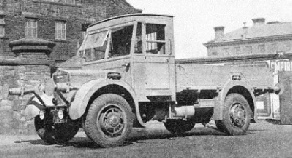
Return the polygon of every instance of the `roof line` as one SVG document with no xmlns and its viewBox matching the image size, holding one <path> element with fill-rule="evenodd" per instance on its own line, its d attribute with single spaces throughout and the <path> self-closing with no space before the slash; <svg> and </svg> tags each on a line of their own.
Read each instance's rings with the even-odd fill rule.
<svg viewBox="0 0 292 158">
<path fill-rule="evenodd" d="M 100 23 L 106 22 L 111 20 L 118 19 L 126 17 L 135 16 L 160 16 L 171 17 L 175 17 L 171 15 L 157 14 L 150 14 L 138 13 L 136 14 L 127 14 L 123 15 L 115 16 L 99 21 L 96 22 L 90 25 L 89 27 Z"/>
<path fill-rule="evenodd" d="M 284 59 L 288 57 L 291 57 L 291 54 L 275 54 L 269 53 L 271 54 L 257 54 L 238 56 L 234 56 L 216 57 L 207 57 L 199 58 L 181 59 L 176 59 L 176 63 L 181 64 L 188 64 L 192 63 L 205 64 L 210 64 L 230 62 L 242 61 L 255 60 L 259 60 L 276 59 Z"/>
<path fill-rule="evenodd" d="M 212 40 L 202 44 L 205 46 L 216 45 L 225 45 L 241 42 L 241 43 L 244 42 L 253 42 L 265 40 L 269 40 L 282 39 L 282 40 L 287 39 L 292 39 L 292 34 L 286 34 L 284 35 L 274 35 L 270 36 L 256 37 L 252 38 L 238 39 L 229 40 L 217 41 Z"/>
</svg>

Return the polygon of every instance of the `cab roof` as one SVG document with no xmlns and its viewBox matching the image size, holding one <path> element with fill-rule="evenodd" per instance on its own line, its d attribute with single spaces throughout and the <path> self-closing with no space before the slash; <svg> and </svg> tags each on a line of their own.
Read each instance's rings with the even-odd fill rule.
<svg viewBox="0 0 292 158">
<path fill-rule="evenodd" d="M 175 17 L 171 15 L 155 14 L 143 14 L 139 13 L 137 14 L 128 14 L 117 16 L 112 17 L 96 22 L 90 25 L 89 27 L 94 26 L 94 25 L 106 22 L 113 20 L 118 19 L 129 17 L 136 17 L 134 16 L 138 17 L 137 16 L 141 17 L 145 16 L 144 17 L 148 16 L 146 17 L 156 17 L 154 16 L 159 17 L 168 17 L 172 18 Z"/>
</svg>

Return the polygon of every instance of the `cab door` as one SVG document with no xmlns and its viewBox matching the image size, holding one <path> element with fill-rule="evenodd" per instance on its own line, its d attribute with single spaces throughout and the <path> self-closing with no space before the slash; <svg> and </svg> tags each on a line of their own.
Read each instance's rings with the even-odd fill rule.
<svg viewBox="0 0 292 158">
<path fill-rule="evenodd" d="M 85 57 L 84 69 L 91 69 L 92 71 L 109 70 L 118 71 L 121 75 L 121 79 L 126 83 L 131 86 L 132 81 L 131 70 L 131 43 L 133 36 L 134 26 L 134 22 L 125 23 L 109 28 L 106 32 L 106 34 L 99 30 L 98 34 L 102 34 L 104 36 L 98 35 L 100 36 L 93 36 L 91 40 L 93 42 L 87 42 L 88 48 L 92 47 L 92 43 L 96 43 L 96 41 L 103 41 L 104 44 L 101 46 L 91 48 L 93 49 L 89 49 L 87 54 L 85 50 L 86 59 Z"/>
<path fill-rule="evenodd" d="M 136 91 L 138 92 L 138 96 L 140 96 L 140 101 L 151 101 L 151 98 L 167 98 L 170 100 L 174 100 L 175 83 L 174 56 L 174 52 L 172 52 L 172 34 L 169 32 L 172 32 L 172 28 L 168 24 L 167 22 L 164 23 L 158 20 L 153 22 L 153 20 L 150 22 L 143 22 L 137 24 L 137 32 L 136 39 L 137 39 L 134 51 L 133 62 L 135 68 L 134 77 Z"/>
</svg>

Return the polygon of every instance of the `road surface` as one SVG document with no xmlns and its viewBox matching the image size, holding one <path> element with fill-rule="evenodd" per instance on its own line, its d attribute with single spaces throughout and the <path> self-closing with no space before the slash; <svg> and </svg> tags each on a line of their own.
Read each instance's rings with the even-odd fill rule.
<svg viewBox="0 0 292 158">
<path fill-rule="evenodd" d="M 252 124 L 246 135 L 240 136 L 227 136 L 211 127 L 212 128 L 206 128 L 199 124 L 191 131 L 183 136 L 179 136 L 179 137 L 172 135 L 163 128 L 163 125 L 155 123 L 149 125 L 146 129 L 134 130 L 130 137 L 124 145 L 120 147 L 108 148 L 101 148 L 90 141 L 82 131 L 77 134 L 75 138 L 65 145 L 47 145 L 35 135 L 31 136 L 10 136 L 0 135 L 0 157 L 19 158 L 34 158 L 32 157 L 41 158 L 67 157 L 71 158 L 80 157 L 84 158 L 91 157 L 111 157 L 116 158 L 120 157 L 127 158 L 160 158 L 164 157 L 171 158 L 207 158 L 211 157 L 226 158 L 244 158 L 248 157 L 255 158 L 273 158 L 277 157 L 282 158 L 292 158 L 292 125 L 277 125 L 264 121 L 258 123 Z"/>
</svg>

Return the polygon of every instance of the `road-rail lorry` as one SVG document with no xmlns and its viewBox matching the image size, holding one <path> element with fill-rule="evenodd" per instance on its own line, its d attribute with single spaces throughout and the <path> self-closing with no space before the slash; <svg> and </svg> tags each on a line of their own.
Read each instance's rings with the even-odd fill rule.
<svg viewBox="0 0 292 158">
<path fill-rule="evenodd" d="M 52 74 L 52 78 L 46 81 L 39 88 L 40 93 L 35 90 L 17 89 L 10 89 L 10 94 L 34 92 L 34 96 L 29 102 L 27 107 L 31 110 L 30 114 L 34 117 L 36 131 L 43 140 L 48 143 L 65 142 L 70 140 L 78 132 L 79 128 L 83 128 L 87 136 L 97 144 L 104 147 L 122 145 L 133 128 L 142 128 L 151 120 L 157 120 L 164 123 L 167 130 L 174 134 L 181 134 L 192 129 L 196 123 L 208 123 L 210 119 L 214 120 L 218 130 L 222 131 L 229 135 L 242 135 L 247 131 L 251 121 L 255 120 L 256 108 L 255 97 L 267 93 L 280 91 L 273 84 L 272 74 L 268 68 L 260 68 L 197 64 L 195 59 L 181 60 L 175 59 L 173 20 L 173 16 L 148 14 L 135 14 L 115 17 L 100 21 L 88 27 L 84 40 L 76 56 L 61 66 Z M 185 37 L 186 41 L 191 37 Z"/>
</svg>

